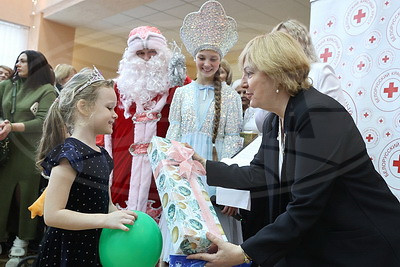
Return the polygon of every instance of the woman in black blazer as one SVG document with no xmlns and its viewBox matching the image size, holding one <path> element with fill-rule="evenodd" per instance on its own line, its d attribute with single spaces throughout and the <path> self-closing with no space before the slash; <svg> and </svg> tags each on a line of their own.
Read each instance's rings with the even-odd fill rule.
<svg viewBox="0 0 400 267">
<path fill-rule="evenodd" d="M 251 259 L 262 266 L 400 266 L 400 205 L 381 176 L 376 172 L 366 150 L 364 142 L 350 115 L 338 102 L 312 88 L 307 78 L 309 70 L 308 60 L 298 43 L 287 34 L 282 32 L 275 32 L 255 38 L 247 44 L 239 59 L 244 74 L 243 78 L 251 97 L 251 106 L 265 109 L 272 112 L 264 123 L 262 144 L 256 156 L 248 167 L 229 166 L 221 162 L 207 161 L 197 155 L 193 156 L 207 168 L 207 184 L 239 189 L 264 186 L 268 186 L 269 224 L 239 246 L 222 241 L 209 233 L 208 238 L 219 248 L 216 254 L 197 254 L 187 257 L 193 259 L 200 259 L 208 261 L 207 266 L 231 266 Z"/>
</svg>

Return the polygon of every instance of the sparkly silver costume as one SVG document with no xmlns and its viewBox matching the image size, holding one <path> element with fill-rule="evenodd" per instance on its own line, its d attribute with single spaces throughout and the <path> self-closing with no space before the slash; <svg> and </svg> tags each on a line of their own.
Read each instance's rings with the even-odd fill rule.
<svg viewBox="0 0 400 267">
<path fill-rule="evenodd" d="M 197 153 L 207 159 L 212 159 L 212 143 L 214 112 L 214 92 L 212 86 L 204 86 L 194 81 L 188 85 L 178 88 L 175 93 L 170 110 L 169 119 L 170 125 L 166 137 L 181 142 L 185 142 L 192 146 Z M 240 96 L 231 88 L 222 82 L 221 99 L 221 114 L 217 137 L 215 143 L 219 159 L 230 157 L 238 151 L 242 146 L 243 140 L 239 135 L 242 123 L 242 108 Z"/>
</svg>

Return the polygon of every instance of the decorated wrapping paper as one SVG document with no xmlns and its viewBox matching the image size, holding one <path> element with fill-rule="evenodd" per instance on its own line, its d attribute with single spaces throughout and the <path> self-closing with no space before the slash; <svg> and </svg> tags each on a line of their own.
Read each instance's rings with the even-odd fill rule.
<svg viewBox="0 0 400 267">
<path fill-rule="evenodd" d="M 198 162 L 192 160 L 193 150 L 185 147 L 182 143 L 155 136 L 151 141 L 148 150 L 148 154 L 156 182 L 157 189 L 161 200 L 164 213 L 171 236 L 174 254 L 185 254 L 185 255 L 207 251 L 211 243 L 206 237 L 206 232 L 211 232 L 225 240 L 227 240 L 211 202 L 205 186 L 201 178 L 205 173 L 203 166 Z"/>
</svg>

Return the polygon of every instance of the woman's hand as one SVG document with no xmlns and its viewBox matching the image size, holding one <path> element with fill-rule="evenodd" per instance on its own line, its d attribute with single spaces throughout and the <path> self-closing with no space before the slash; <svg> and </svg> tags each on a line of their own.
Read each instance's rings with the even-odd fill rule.
<svg viewBox="0 0 400 267">
<path fill-rule="evenodd" d="M 233 216 L 237 214 L 238 212 L 238 208 L 227 206 L 226 206 L 221 210 L 221 214 L 222 213 L 228 216 Z"/>
<path fill-rule="evenodd" d="M 188 148 L 193 149 L 194 153 L 192 157 L 194 161 L 195 160 L 199 161 L 202 164 L 205 169 L 206 165 L 205 167 L 206 163 L 206 159 L 202 157 L 198 154 L 194 150 L 188 143 L 184 143 L 184 146 Z"/>
<path fill-rule="evenodd" d="M 125 231 L 129 231 L 129 229 L 126 225 L 126 224 L 133 225 L 136 219 L 137 219 L 137 215 L 135 212 L 128 210 L 118 210 L 120 211 L 115 211 L 111 213 L 107 214 L 107 217 L 105 221 L 105 225 L 104 228 L 115 229 L 120 229 Z"/>
<path fill-rule="evenodd" d="M 206 159 L 202 157 L 194 151 L 194 155 L 192 156 L 193 160 L 196 160 L 200 162 L 205 169 L 206 167 Z"/>
<path fill-rule="evenodd" d="M 4 121 L 0 123 L 0 140 L 4 140 L 12 130 L 12 125 L 10 121 L 8 120 L 4 120 Z"/>
<path fill-rule="evenodd" d="M 208 232 L 207 237 L 213 244 L 217 246 L 218 251 L 214 254 L 204 253 L 193 254 L 188 256 L 187 259 L 195 259 L 207 261 L 206 267 L 226 267 L 230 266 L 239 265 L 244 262 L 244 257 L 243 252 L 240 246 L 236 245 L 226 242 L 212 234 Z"/>
</svg>

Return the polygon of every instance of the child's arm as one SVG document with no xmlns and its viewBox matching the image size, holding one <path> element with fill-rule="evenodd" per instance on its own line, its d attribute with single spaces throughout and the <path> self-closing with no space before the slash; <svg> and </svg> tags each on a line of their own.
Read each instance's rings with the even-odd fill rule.
<svg viewBox="0 0 400 267">
<path fill-rule="evenodd" d="M 111 192 L 111 184 L 109 187 L 109 193 L 108 191 L 109 195 L 109 213 L 116 211 L 118 211 L 117 207 L 116 207 L 112 201 Z"/>
<path fill-rule="evenodd" d="M 98 228 L 104 228 L 119 229 L 127 231 L 130 229 L 123 224 L 130 224 L 132 225 L 137 216 L 133 211 L 117 211 L 107 214 L 91 214 L 76 212 L 65 208 L 67 203 L 71 187 L 76 176 L 76 171 L 74 170 L 66 159 L 62 159 L 59 165 L 53 168 L 52 169 L 46 195 L 44 211 L 44 218 L 47 225 L 54 227 L 70 230 L 82 230 Z"/>
</svg>

